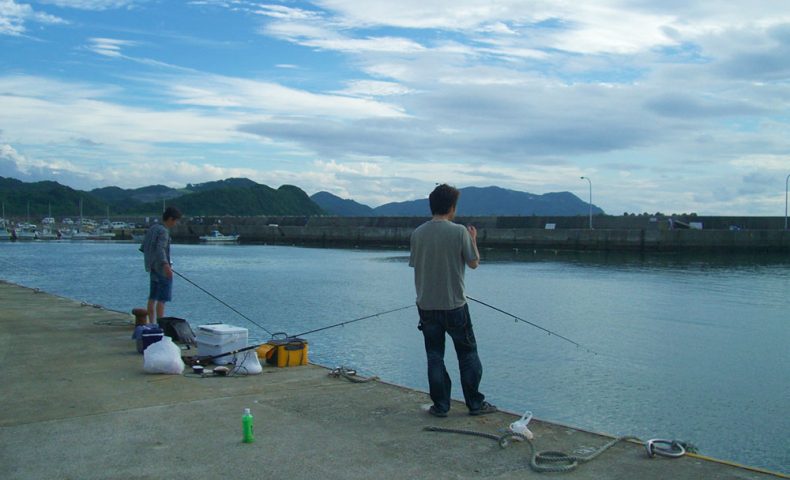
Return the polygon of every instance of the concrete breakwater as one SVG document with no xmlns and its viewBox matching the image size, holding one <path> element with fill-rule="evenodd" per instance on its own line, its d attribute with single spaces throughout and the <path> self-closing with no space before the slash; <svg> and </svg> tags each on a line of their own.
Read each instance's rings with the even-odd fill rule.
<svg viewBox="0 0 790 480">
<path fill-rule="evenodd" d="M 667 218 L 647 217 L 594 217 L 594 230 L 587 228 L 588 217 L 458 217 L 458 223 L 475 225 L 479 229 L 478 242 L 482 248 L 501 248 L 663 252 L 682 251 L 723 251 L 790 252 L 790 231 L 783 230 L 783 217 L 674 217 L 674 221 L 686 223 L 697 222 L 703 229 L 671 229 Z M 216 228 L 227 234 L 239 233 L 243 242 L 290 245 L 385 247 L 408 247 L 411 232 L 428 218 L 414 217 L 224 217 L 192 219 L 178 226 L 172 233 L 177 241 L 194 241 Z"/>
<path fill-rule="evenodd" d="M 165 479 L 179 477 L 196 479 L 249 478 L 350 480 L 375 478 L 462 479 L 494 478 L 500 480 L 556 478 L 535 473 L 528 467 L 531 451 L 526 443 L 515 442 L 503 449 L 492 440 L 422 431 L 426 425 L 485 432 L 495 437 L 519 416 L 503 412 L 476 418 L 466 414 L 463 403 L 455 401 L 449 417 L 437 420 L 420 410 L 428 399 L 426 393 L 377 381 L 360 384 L 327 376 L 328 370 L 314 365 L 280 369 L 266 364 L 261 375 L 204 378 L 196 375 L 152 375 L 143 372 L 143 360 L 130 340 L 130 315 L 97 308 L 87 308 L 74 301 L 0 281 L 0 357 L 5 368 L 0 373 L 0 401 L 0 478 L 11 480 L 61 478 L 97 479 L 116 478 Z M 620 442 L 595 460 L 562 475 L 562 479 L 661 479 L 694 480 L 702 478 L 760 480 L 787 476 L 691 454 L 675 459 L 649 459 L 642 443 Z M 537 419 L 529 423 L 538 450 L 573 452 L 580 448 L 600 448 L 613 438 Z M 256 443 L 241 443 L 241 412 L 251 407 L 256 417 Z"/>
</svg>

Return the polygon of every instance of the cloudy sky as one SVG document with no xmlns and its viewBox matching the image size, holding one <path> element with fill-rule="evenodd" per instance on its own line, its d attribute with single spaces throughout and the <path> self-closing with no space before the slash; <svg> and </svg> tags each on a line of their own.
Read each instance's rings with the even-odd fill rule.
<svg viewBox="0 0 790 480">
<path fill-rule="evenodd" d="M 790 0 L 589 0 L 318 0 L 312 1 L 0 0 L 0 174 L 25 180 L 54 179 L 79 189 L 115 185 L 129 188 L 159 183 L 175 186 L 241 175 L 272 186 L 296 184 L 311 194 L 322 189 L 373 205 L 424 196 L 437 181 L 468 187 L 494 185 L 536 193 L 571 191 L 586 200 L 589 186 L 580 176 L 592 178 L 593 202 L 611 213 L 654 211 L 716 215 L 784 215 L 785 178 L 790 172 Z"/>
</svg>

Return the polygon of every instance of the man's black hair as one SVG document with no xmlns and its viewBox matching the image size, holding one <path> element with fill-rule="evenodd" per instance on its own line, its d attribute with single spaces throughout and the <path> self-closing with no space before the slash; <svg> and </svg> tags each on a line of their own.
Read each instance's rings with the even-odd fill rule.
<svg viewBox="0 0 790 480">
<path fill-rule="evenodd" d="M 181 211 L 177 208 L 173 206 L 168 206 L 164 211 L 162 215 L 163 222 L 171 218 L 178 220 L 182 217 Z"/>
<path fill-rule="evenodd" d="M 446 184 L 441 184 L 433 190 L 429 197 L 430 208 L 433 215 L 445 215 L 449 213 L 452 208 L 456 206 L 460 193 L 458 189 Z"/>
</svg>

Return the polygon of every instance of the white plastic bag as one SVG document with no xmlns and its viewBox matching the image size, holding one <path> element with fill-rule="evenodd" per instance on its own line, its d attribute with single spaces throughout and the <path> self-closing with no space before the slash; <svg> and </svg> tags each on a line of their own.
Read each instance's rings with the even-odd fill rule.
<svg viewBox="0 0 790 480">
<path fill-rule="evenodd" d="M 161 340 L 150 345 L 144 350 L 144 371 L 150 373 L 175 374 L 181 374 L 185 368 L 185 364 L 181 358 L 181 351 L 179 347 L 173 343 L 172 339 L 166 335 Z"/>
<path fill-rule="evenodd" d="M 254 375 L 262 373 L 262 368 L 255 348 L 238 354 L 237 353 L 234 360 L 236 364 L 231 373 L 238 375 Z"/>
</svg>

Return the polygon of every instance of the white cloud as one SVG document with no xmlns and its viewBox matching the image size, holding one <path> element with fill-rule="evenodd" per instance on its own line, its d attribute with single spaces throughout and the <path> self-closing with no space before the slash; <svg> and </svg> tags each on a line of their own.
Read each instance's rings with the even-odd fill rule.
<svg viewBox="0 0 790 480">
<path fill-rule="evenodd" d="M 109 57 L 121 57 L 122 55 L 121 48 L 127 46 L 134 46 L 136 43 L 132 41 L 108 38 L 91 38 L 88 48 L 95 53 Z"/>
<path fill-rule="evenodd" d="M 321 16 L 318 12 L 312 11 L 280 5 L 268 4 L 270 5 L 261 4 L 254 8 L 253 13 L 273 18 L 289 20 L 302 20 L 315 19 Z"/>
<path fill-rule="evenodd" d="M 56 24 L 66 24 L 66 20 L 50 14 L 34 10 L 29 4 L 22 4 L 12 0 L 0 0 L 0 35 L 7 35 L 16 36 L 24 34 L 26 31 L 25 22 L 31 22 L 51 25 Z"/>
<path fill-rule="evenodd" d="M 105 145 L 111 145 L 123 150 L 134 150 L 146 149 L 148 144 L 163 142 L 182 142 L 215 143 L 223 142 L 241 136 L 234 129 L 239 120 L 226 117 L 216 117 L 188 109 L 177 111 L 125 106 L 108 100 L 116 90 L 100 87 L 95 87 L 89 84 L 64 82 L 42 78 L 11 75 L 0 77 L 0 101 L 4 105 L 0 112 L 0 121 L 6 138 L 13 138 L 16 142 L 31 144 L 53 142 L 69 142 L 74 138 L 88 138 Z"/>
<path fill-rule="evenodd" d="M 403 118 L 407 114 L 397 105 L 361 98 L 351 98 L 342 95 L 320 94 L 287 87 L 276 83 L 216 75 L 199 75 L 169 78 L 164 83 L 168 84 L 176 103 L 187 105 L 219 107 L 233 107 L 255 112 L 261 115 L 271 116 L 326 117 L 353 119 L 368 118 Z"/>
<path fill-rule="evenodd" d="M 414 29 L 437 29 L 464 32 L 470 30 L 505 36 L 523 35 L 536 36 L 540 39 L 537 45 L 531 39 L 523 39 L 524 47 L 554 48 L 579 53 L 629 53 L 656 46 L 676 43 L 665 32 L 665 27 L 672 25 L 675 19 L 672 15 L 623 8 L 623 2 L 615 1 L 581 2 L 557 0 L 439 0 L 435 1 L 407 0 L 392 2 L 385 0 L 371 0 L 361 4 L 353 0 L 320 0 L 316 2 L 337 16 L 336 22 L 347 27 L 389 26 Z M 550 27 L 542 26 L 540 22 L 553 22 Z"/>
<path fill-rule="evenodd" d="M 17 152 L 11 145 L 7 144 L 0 144 L 0 158 L 5 160 L 12 161 L 18 167 L 19 171 L 25 171 L 29 167 L 29 163 L 27 159 L 22 155 Z"/>
<path fill-rule="evenodd" d="M 80 167 L 71 162 L 61 159 L 56 159 L 49 161 L 34 159 L 20 153 L 10 144 L 0 144 L 0 176 L 11 177 L 31 181 L 48 180 L 54 177 L 67 180 L 72 183 L 82 183 L 83 179 L 100 180 L 101 176 L 96 174 L 94 170 L 88 167 Z"/>
<path fill-rule="evenodd" d="M 504 42 L 494 53 L 516 57 L 535 57 L 542 50 L 560 50 L 580 54 L 635 54 L 657 48 L 677 46 L 711 34 L 747 28 L 763 29 L 790 21 L 790 11 L 778 13 L 776 1 L 758 0 L 745 6 L 742 2 L 730 2 L 725 5 L 713 0 L 702 0 L 694 2 L 652 2 L 644 0 L 600 0 L 593 2 L 579 2 L 568 0 L 410 0 L 395 2 L 387 0 L 369 0 L 363 3 L 353 0 L 316 0 L 316 4 L 324 9 L 323 16 L 311 11 L 309 21 L 291 16 L 278 16 L 278 21 L 264 29 L 265 33 L 308 46 L 352 52 L 351 31 L 384 27 L 392 27 L 416 30 L 434 29 L 456 32 L 469 38 L 482 34 L 490 41 L 498 40 Z M 331 40 L 333 34 L 343 36 L 346 41 Z"/>
<path fill-rule="evenodd" d="M 350 96 L 369 97 L 400 95 L 405 95 L 413 92 L 413 90 L 398 83 L 372 80 L 352 80 L 347 82 L 347 87 L 337 93 Z"/>
<path fill-rule="evenodd" d="M 144 2 L 146 0 L 62 0 L 38 0 L 42 3 L 54 5 L 64 8 L 71 8 L 83 10 L 101 11 L 103 10 L 114 9 L 131 6 L 135 4 Z"/>
<path fill-rule="evenodd" d="M 347 36 L 333 29 L 331 25 L 320 22 L 284 21 L 275 21 L 265 25 L 262 30 L 263 33 L 309 47 L 327 50 L 358 53 L 367 52 L 378 52 L 401 53 L 417 52 L 426 50 L 421 44 L 409 38 L 385 36 L 368 36 L 364 38 L 356 38 Z"/>
<path fill-rule="evenodd" d="M 780 173 L 790 173 L 790 153 L 783 155 L 769 155 L 765 154 L 743 155 L 731 161 L 730 164 L 736 167 L 757 171 L 774 171 Z"/>
</svg>

